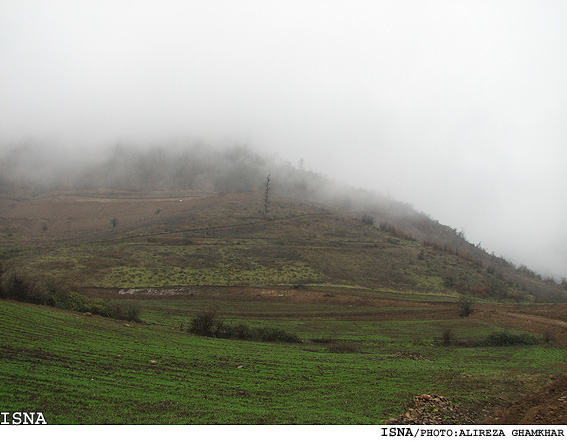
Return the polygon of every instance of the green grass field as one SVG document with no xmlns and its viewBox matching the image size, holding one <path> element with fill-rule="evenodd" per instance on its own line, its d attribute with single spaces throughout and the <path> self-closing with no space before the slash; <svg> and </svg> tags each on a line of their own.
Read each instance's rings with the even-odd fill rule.
<svg viewBox="0 0 567 441">
<path fill-rule="evenodd" d="M 479 337 L 495 329 L 473 320 L 463 322 L 385 322 L 313 319 L 308 316 L 324 307 L 316 304 L 313 311 L 303 305 L 304 317 L 277 319 L 278 314 L 288 314 L 296 305 L 271 309 L 267 306 L 253 310 L 246 323 L 279 326 L 304 338 L 304 344 L 281 344 L 196 337 L 176 329 L 177 320 L 190 318 L 190 310 L 202 310 L 207 304 L 196 305 L 181 301 L 143 302 L 144 318 L 164 322 L 162 326 L 125 322 L 8 301 L 0 301 L 0 329 L 2 333 L 0 384 L 0 407 L 5 411 L 31 410 L 43 412 L 49 424 L 209 424 L 380 424 L 384 419 L 399 414 L 412 396 L 426 392 L 442 394 L 474 411 L 503 404 L 544 384 L 550 373 L 560 373 L 559 363 L 565 362 L 564 350 L 543 346 L 515 348 L 442 347 L 435 343 L 443 326 L 459 326 L 456 334 Z M 309 339 L 330 337 L 358 344 L 359 353 L 345 354 L 330 353 L 325 345 L 313 343 Z M 401 350 L 421 353 L 426 361 L 395 357 Z M 170 302 L 180 312 L 175 317 L 158 307 Z M 233 317 L 224 313 L 225 320 L 242 321 L 236 309 Z M 271 311 L 276 317 L 264 318 Z"/>
</svg>

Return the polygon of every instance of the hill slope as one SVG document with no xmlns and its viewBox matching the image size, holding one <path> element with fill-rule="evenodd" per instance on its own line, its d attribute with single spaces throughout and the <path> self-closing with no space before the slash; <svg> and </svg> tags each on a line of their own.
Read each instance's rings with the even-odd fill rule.
<svg viewBox="0 0 567 441">
<path fill-rule="evenodd" d="M 258 286 L 283 285 L 336 286 L 394 292 L 407 296 L 422 294 L 452 298 L 462 294 L 496 300 L 565 300 L 565 291 L 558 285 L 531 277 L 485 254 L 483 258 L 433 242 L 421 242 L 390 224 L 375 225 L 376 221 L 368 213 L 364 216 L 279 196 L 272 196 L 268 218 L 263 213 L 263 195 L 255 192 L 228 194 L 197 192 L 121 192 L 58 193 L 32 198 L 0 198 L 0 240 L 5 262 L 30 273 L 63 278 L 84 287 L 124 288 L 174 286 Z"/>
<path fill-rule="evenodd" d="M 241 232 L 223 233 L 225 238 L 242 236 L 245 225 L 250 230 L 260 226 L 263 210 L 261 198 L 267 174 L 271 175 L 271 199 L 286 197 L 273 206 L 272 219 L 281 224 L 281 235 L 294 236 L 291 220 L 284 227 L 282 218 L 318 213 L 323 209 L 337 217 L 370 220 L 385 233 L 390 233 L 390 242 L 412 238 L 429 245 L 420 258 L 438 252 L 456 256 L 483 267 L 491 274 L 482 280 L 466 271 L 453 271 L 454 264 L 438 265 L 437 258 L 424 275 L 423 269 L 409 267 L 415 256 L 406 255 L 406 259 L 394 260 L 390 266 L 363 257 L 356 261 L 372 273 L 390 271 L 392 276 L 377 275 L 379 281 L 415 287 L 438 288 L 439 283 L 425 280 L 430 277 L 441 278 L 443 285 L 450 290 L 497 298 L 516 297 L 552 301 L 565 301 L 567 285 L 560 286 L 523 266 L 517 267 L 503 259 L 487 253 L 481 246 L 468 243 L 463 233 L 439 223 L 408 205 L 383 195 L 339 184 L 324 176 L 273 158 L 260 156 L 246 147 L 236 147 L 220 150 L 197 143 L 169 143 L 167 147 L 133 148 L 118 146 L 97 157 L 56 158 L 48 149 L 37 146 L 23 146 L 4 152 L 0 162 L 0 241 L 11 248 L 9 256 L 24 243 L 40 243 L 49 247 L 52 241 L 78 243 L 155 234 L 176 233 L 198 240 L 220 236 L 220 231 L 213 232 L 211 228 L 238 226 Z M 306 232 L 302 240 L 339 243 L 341 233 L 349 234 L 364 243 L 367 230 L 337 225 L 334 234 L 318 230 L 321 223 L 296 222 L 296 226 Z M 361 279 L 359 270 L 357 275 L 324 275 L 323 280 Z M 416 280 L 408 280 L 406 273 L 415 270 L 420 273 Z M 265 237 L 275 241 L 274 229 L 268 230 Z M 300 260 L 311 266 L 308 256 L 302 255 Z M 379 246 L 373 237 L 367 246 Z M 333 263 L 342 266 L 345 255 Z M 252 192 L 254 201 L 244 201 Z M 325 222 L 335 222 L 330 215 Z M 319 280 L 311 274 L 308 279 Z"/>
</svg>

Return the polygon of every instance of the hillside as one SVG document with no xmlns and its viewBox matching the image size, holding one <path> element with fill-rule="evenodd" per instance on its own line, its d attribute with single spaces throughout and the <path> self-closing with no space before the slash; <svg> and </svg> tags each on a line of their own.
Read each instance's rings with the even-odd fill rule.
<svg viewBox="0 0 567 441">
<path fill-rule="evenodd" d="M 176 286 L 270 286 L 349 287 L 355 289 L 398 292 L 400 296 L 434 295 L 450 299 L 465 294 L 485 299 L 514 301 L 563 300 L 566 292 L 558 285 L 530 277 L 508 266 L 499 265 L 488 256 L 481 258 L 431 242 L 421 242 L 390 224 L 379 224 L 367 214 L 359 215 L 280 196 L 272 196 L 268 219 L 263 214 L 263 195 L 258 192 L 223 194 L 200 192 L 77 192 L 44 194 L 36 198 L 0 198 L 0 242 L 4 259 L 8 264 L 34 275 L 47 275 L 67 280 L 82 287 L 126 288 Z"/>
<path fill-rule="evenodd" d="M 561 286 L 513 272 L 525 285 L 517 283 L 481 260 L 441 245 L 421 242 L 389 224 L 380 225 L 367 213 L 355 213 L 273 194 L 266 217 L 262 192 L 224 193 L 197 191 L 113 191 L 51 192 L 33 196 L 1 197 L 0 246 L 5 271 L 0 289 L 14 289 L 15 274 L 24 277 L 32 290 L 63 292 L 62 285 L 89 298 L 66 297 L 65 312 L 52 306 L 18 303 L 6 294 L 0 301 L 0 327 L 5 338 L 0 350 L 5 367 L 0 375 L 0 404 L 6 412 L 27 408 L 41 410 L 49 423 L 196 424 L 379 424 L 404 413 L 409 400 L 424 393 L 448 397 L 458 411 L 451 418 L 466 415 L 465 423 L 478 422 L 549 383 L 550 375 L 559 375 L 565 368 L 564 349 L 567 345 L 567 306 L 546 304 L 525 286 L 535 282 L 547 296 L 563 296 Z M 197 315 L 215 310 L 225 330 L 270 329 L 296 336 L 293 344 L 188 334 Z M 459 299 L 464 295 L 474 296 L 471 317 L 463 317 Z M 140 312 L 130 323 L 127 315 L 102 317 L 98 312 L 116 310 Z M 494 344 L 499 335 L 521 343 Z"/>
<path fill-rule="evenodd" d="M 5 152 L 0 165 L 0 239 L 11 256 L 26 244 L 46 246 L 130 238 L 147 245 L 152 237 L 159 243 L 191 240 L 197 245 L 211 247 L 211 241 L 251 239 L 238 245 L 232 243 L 230 249 L 271 256 L 292 249 L 297 255 L 284 261 L 310 268 L 305 277 L 299 274 L 288 283 L 299 281 L 352 284 L 379 288 L 397 286 L 417 290 L 432 289 L 500 299 L 508 298 L 558 302 L 565 300 L 566 287 L 544 278 L 524 266 L 516 266 L 467 241 L 463 233 L 442 224 L 408 205 L 381 194 L 350 187 L 298 166 L 259 155 L 243 146 L 220 150 L 198 144 L 182 144 L 144 149 L 119 146 L 96 158 L 57 158 L 37 145 Z M 272 177 L 270 195 L 273 203 L 270 222 L 266 222 L 261 201 L 267 174 Z M 282 283 L 282 278 L 249 278 L 241 283 Z M 230 265 L 248 258 L 242 254 L 240 259 L 215 259 L 216 264 Z M 321 253 L 325 246 L 342 253 Z M 61 265 L 62 259 L 52 255 L 55 264 Z M 190 277 L 182 283 L 195 283 Z M 144 250 L 157 249 L 145 245 Z M 105 265 L 104 256 L 98 263 Z M 378 248 L 389 251 L 380 254 Z"/>
</svg>

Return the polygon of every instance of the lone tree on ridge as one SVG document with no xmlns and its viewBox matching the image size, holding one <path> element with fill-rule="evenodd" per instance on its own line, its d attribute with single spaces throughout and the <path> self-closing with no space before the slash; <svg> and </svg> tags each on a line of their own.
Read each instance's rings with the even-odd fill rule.
<svg viewBox="0 0 567 441">
<path fill-rule="evenodd" d="M 270 189 L 271 191 L 270 182 L 270 175 L 271 177 L 270 173 L 267 177 L 265 185 L 264 200 L 264 215 L 267 219 L 268 216 L 270 203 Z"/>
</svg>

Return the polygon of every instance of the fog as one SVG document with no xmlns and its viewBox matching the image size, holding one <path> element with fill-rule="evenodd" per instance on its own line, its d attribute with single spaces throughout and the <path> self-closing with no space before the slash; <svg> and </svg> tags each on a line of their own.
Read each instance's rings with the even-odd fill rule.
<svg viewBox="0 0 567 441">
<path fill-rule="evenodd" d="M 323 174 L 341 182 L 390 195 L 465 233 L 468 240 L 544 274 L 567 276 L 567 3 L 563 1 L 270 1 L 49 1 L 3 0 L 0 5 L 0 145 L 4 152 L 19 146 L 41 144 L 58 153 L 58 157 L 93 160 L 119 142 L 135 145 L 167 145 L 166 140 L 203 140 L 202 145 L 248 145 L 260 152 Z M 43 162 L 39 158 L 33 166 L 41 175 Z"/>
</svg>

